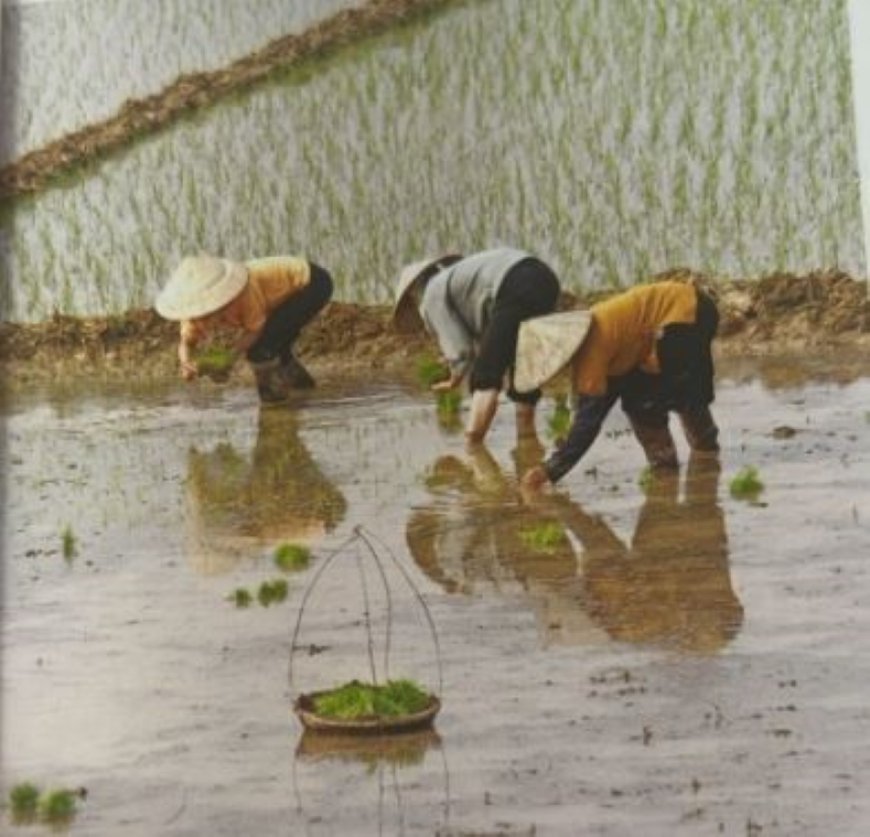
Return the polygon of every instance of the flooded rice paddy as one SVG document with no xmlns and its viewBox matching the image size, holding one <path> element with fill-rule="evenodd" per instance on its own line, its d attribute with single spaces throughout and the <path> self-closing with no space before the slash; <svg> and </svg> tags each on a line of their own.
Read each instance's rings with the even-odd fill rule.
<svg viewBox="0 0 870 837">
<path fill-rule="evenodd" d="M 424 20 L 293 71 L 154 135 L 37 197 L 13 202 L 0 218 L 5 319 L 41 320 L 55 312 L 94 315 L 148 305 L 181 255 L 202 250 L 237 258 L 280 252 L 303 252 L 332 269 L 341 300 L 384 302 L 401 264 L 430 252 L 471 251 L 499 243 L 528 247 L 552 263 L 568 288 L 634 283 L 647 274 L 682 264 L 713 273 L 747 276 L 784 269 L 800 272 L 834 265 L 859 275 L 864 271 L 845 3 L 674 2 L 657 4 L 551 0 L 483 0 L 452 4 Z M 198 15 L 199 5 L 168 3 L 148 21 L 162 31 L 179 16 L 178 32 L 202 27 L 217 40 L 236 28 L 234 15 Z M 93 23 L 62 27 L 72 51 L 89 53 L 102 28 Z M 122 15 L 123 3 L 112 18 L 113 43 L 139 40 L 139 15 Z M 40 4 L 40 32 L 58 30 L 77 4 Z M 98 103 L 107 80 L 87 75 Z M 177 67 L 178 41 L 165 46 Z M 88 6 L 93 15 L 108 14 L 104 5 Z"/>
<path fill-rule="evenodd" d="M 823 376 L 799 385 L 781 377 L 773 389 L 745 370 L 721 381 L 716 406 L 725 444 L 720 460 L 686 461 L 677 480 L 643 480 L 642 456 L 620 414 L 558 492 L 529 506 L 519 501 L 515 474 L 540 451 L 515 441 L 509 408 L 502 406 L 488 447 L 472 456 L 454 431 L 441 425 L 429 398 L 391 385 L 328 384 L 286 409 L 259 412 L 252 390 L 203 387 L 20 395 L 6 404 L 2 681 L 3 789 L 22 781 L 88 789 L 69 830 L 74 834 L 366 834 L 859 835 L 870 825 L 870 658 L 867 637 L 870 626 L 870 377 L 838 385 Z M 290 707 L 297 692 L 364 673 L 369 665 L 361 591 L 379 586 L 356 559 L 334 560 L 307 602 L 290 681 L 291 639 L 308 583 L 359 525 L 378 538 L 418 587 L 436 628 L 436 645 L 413 594 L 393 598 L 394 674 L 412 676 L 440 691 L 444 706 L 431 732 L 362 742 L 304 734 Z M 310 567 L 289 575 L 285 601 L 237 609 L 227 595 L 282 575 L 271 560 L 274 547 L 288 541 L 311 546 Z M 731 496 L 730 481 L 746 465 L 755 465 L 765 490 L 752 502 Z M 543 443 L 553 402 L 547 399 L 538 418 Z M 377 627 L 384 602 L 373 594 L 368 606 Z"/>
</svg>

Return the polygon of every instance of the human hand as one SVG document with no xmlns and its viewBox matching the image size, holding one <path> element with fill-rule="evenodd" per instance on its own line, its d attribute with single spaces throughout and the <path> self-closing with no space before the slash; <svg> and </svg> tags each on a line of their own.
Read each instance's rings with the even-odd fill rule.
<svg viewBox="0 0 870 837">
<path fill-rule="evenodd" d="M 522 478 L 521 483 L 521 487 L 530 491 L 537 492 L 541 490 L 546 484 L 549 484 L 549 478 L 545 469 L 539 465 L 527 471 Z"/>
<path fill-rule="evenodd" d="M 196 364 L 189 362 L 182 362 L 180 368 L 180 374 L 183 379 L 187 381 L 190 381 L 194 379 L 198 376 L 198 370 Z"/>
<path fill-rule="evenodd" d="M 450 378 L 432 384 L 430 388 L 435 393 L 451 391 L 456 387 L 459 382 L 451 376 Z"/>
</svg>

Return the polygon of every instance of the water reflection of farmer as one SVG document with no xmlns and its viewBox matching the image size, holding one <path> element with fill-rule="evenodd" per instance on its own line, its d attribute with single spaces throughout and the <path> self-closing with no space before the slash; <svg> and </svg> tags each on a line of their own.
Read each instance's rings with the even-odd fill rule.
<svg viewBox="0 0 870 837">
<path fill-rule="evenodd" d="M 417 565 L 446 592 L 469 594 L 495 592 L 501 595 L 520 594 L 529 598 L 547 642 L 576 641 L 594 629 L 579 603 L 580 583 L 576 553 L 553 509 L 523 505 L 518 499 L 516 478 L 508 477 L 483 445 L 473 446 L 467 460 L 450 455 L 439 458 L 430 469 L 426 482 L 434 502 L 412 513 L 406 528 L 406 542 Z M 536 439 L 524 441 L 514 454 L 518 470 L 540 459 L 541 447 Z"/>
<path fill-rule="evenodd" d="M 648 642 L 700 652 L 711 652 L 721 649 L 736 635 L 742 623 L 743 609 L 731 585 L 724 514 L 717 501 L 720 466 L 717 458 L 691 456 L 685 479 L 684 500 L 679 500 L 679 473 L 671 471 L 654 474 L 647 486 L 647 499 L 639 514 L 630 547 L 623 543 L 600 517 L 587 515 L 580 507 L 559 496 L 552 500 L 562 508 L 561 519 L 582 544 L 584 553 L 582 567 L 584 596 L 589 615 L 615 639 L 632 642 Z"/>
<path fill-rule="evenodd" d="M 718 327 L 719 314 L 712 297 L 691 283 L 664 281 L 632 288 L 584 311 L 571 312 L 525 325 L 519 337 L 515 386 L 522 391 L 538 388 L 569 364 L 575 397 L 573 421 L 565 441 L 543 464 L 524 475 L 525 486 L 533 489 L 559 480 L 576 465 L 596 439 L 608 413 L 619 400 L 652 467 L 677 467 L 677 454 L 668 425 L 669 412 L 678 414 L 692 450 L 718 451 L 718 430 L 709 407 L 714 399 L 714 374 L 711 344 Z"/>
<path fill-rule="evenodd" d="M 290 411 L 260 411 L 256 445 L 249 460 L 228 443 L 220 443 L 211 451 L 190 450 L 187 489 L 187 520 L 190 537 L 189 556 L 203 572 L 221 572 L 231 569 L 237 559 L 259 548 L 280 542 L 309 543 L 332 529 L 343 519 L 346 509 L 345 498 L 323 474 L 300 438 L 297 415 Z"/>
</svg>

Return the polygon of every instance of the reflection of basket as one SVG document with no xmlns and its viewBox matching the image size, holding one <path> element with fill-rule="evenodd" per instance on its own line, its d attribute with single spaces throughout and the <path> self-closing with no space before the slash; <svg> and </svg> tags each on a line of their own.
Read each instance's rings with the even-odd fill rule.
<svg viewBox="0 0 870 837">
<path fill-rule="evenodd" d="M 423 709 L 412 714 L 393 716 L 367 716 L 354 719 L 346 719 L 322 716 L 317 714 L 314 709 L 314 701 L 322 692 L 299 695 L 294 704 L 294 710 L 306 729 L 321 732 L 345 733 L 358 735 L 392 733 L 421 729 L 431 725 L 441 706 L 439 699 L 433 695 L 429 695 L 429 704 Z"/>
<path fill-rule="evenodd" d="M 324 733 L 308 729 L 301 736 L 296 751 L 296 756 L 311 761 L 330 759 L 371 764 L 382 762 L 399 766 L 421 764 L 429 750 L 441 749 L 441 740 L 434 728 L 428 727 L 382 736 L 362 736 L 352 733 L 332 732 Z"/>
</svg>

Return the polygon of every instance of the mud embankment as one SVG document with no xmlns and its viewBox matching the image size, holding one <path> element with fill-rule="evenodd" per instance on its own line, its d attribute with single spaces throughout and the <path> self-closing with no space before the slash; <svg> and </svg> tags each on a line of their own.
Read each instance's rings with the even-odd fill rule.
<svg viewBox="0 0 870 837">
<path fill-rule="evenodd" d="M 127 100 L 115 116 L 70 133 L 0 168 L 0 200 L 45 189 L 62 176 L 128 145 L 141 136 L 157 132 L 191 111 L 207 107 L 230 95 L 264 81 L 278 72 L 315 58 L 319 58 L 364 38 L 372 37 L 456 0 L 370 0 L 359 7 L 343 10 L 299 34 L 291 34 L 272 41 L 262 48 L 218 70 L 180 75 L 178 79 L 158 93 L 144 98 Z"/>
<path fill-rule="evenodd" d="M 696 279 L 712 289 L 718 298 L 721 316 L 716 352 L 723 357 L 796 355 L 804 359 L 812 355 L 837 358 L 861 375 L 870 372 L 870 302 L 866 284 L 836 270 L 803 275 L 773 274 L 753 280 L 717 280 L 681 268 L 654 278 Z M 130 378 L 157 378 L 176 375 L 177 324 L 165 321 L 149 308 L 109 317 L 79 318 L 59 316 L 39 324 L 0 323 L 0 367 L 7 384 L 65 377 Z M 424 350 L 435 351 L 435 344 L 424 334 L 402 335 L 391 326 L 389 307 L 333 302 L 304 331 L 299 342 L 299 353 L 314 370 L 401 376 L 414 372 L 409 360 Z M 562 308 L 584 307 L 607 295 L 607 291 L 587 296 L 563 295 Z M 244 364 L 239 364 L 234 375 L 248 375 Z"/>
</svg>

